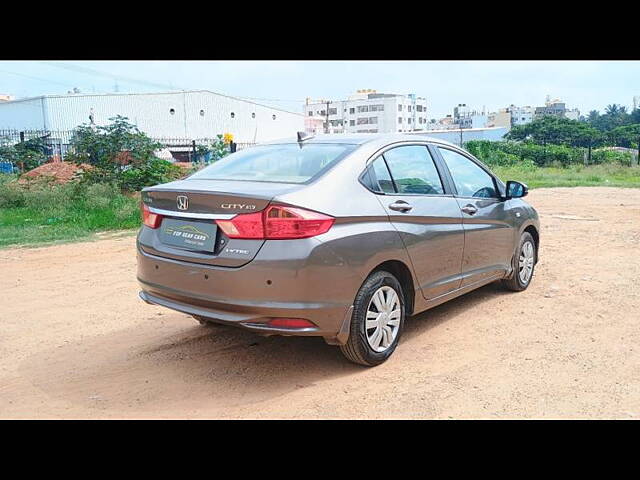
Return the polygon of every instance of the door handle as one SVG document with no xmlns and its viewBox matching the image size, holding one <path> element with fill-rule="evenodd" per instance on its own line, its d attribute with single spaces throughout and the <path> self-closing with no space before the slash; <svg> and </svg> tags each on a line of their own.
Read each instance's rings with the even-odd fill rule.
<svg viewBox="0 0 640 480">
<path fill-rule="evenodd" d="M 478 209 L 474 206 L 470 204 L 468 204 L 461 208 L 461 210 L 469 215 L 474 215 L 477 211 Z"/>
<path fill-rule="evenodd" d="M 404 212 L 410 211 L 413 207 L 405 201 L 400 200 L 390 204 L 389 207 L 392 210 Z"/>
</svg>

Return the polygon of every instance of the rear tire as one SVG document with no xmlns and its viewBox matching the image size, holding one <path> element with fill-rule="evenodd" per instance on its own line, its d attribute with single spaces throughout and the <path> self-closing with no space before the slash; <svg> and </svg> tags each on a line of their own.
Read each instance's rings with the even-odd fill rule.
<svg viewBox="0 0 640 480">
<path fill-rule="evenodd" d="M 502 280 L 503 285 L 508 289 L 514 291 L 524 291 L 529 285 L 533 277 L 537 255 L 536 244 L 531 234 L 525 231 L 521 237 L 517 248 L 514 255 L 513 273 L 511 278 Z"/>
<path fill-rule="evenodd" d="M 398 280 L 391 273 L 384 271 L 377 271 L 370 275 L 365 281 L 356 295 L 351 321 L 349 337 L 345 345 L 340 346 L 342 353 L 352 362 L 367 366 L 376 366 L 387 360 L 395 350 L 399 341 L 404 326 L 405 312 L 404 297 L 402 287 Z"/>
</svg>

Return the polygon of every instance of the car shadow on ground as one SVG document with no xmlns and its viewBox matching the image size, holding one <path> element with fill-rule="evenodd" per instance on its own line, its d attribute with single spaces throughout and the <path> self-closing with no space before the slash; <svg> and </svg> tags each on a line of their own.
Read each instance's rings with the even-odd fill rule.
<svg viewBox="0 0 640 480">
<path fill-rule="evenodd" d="M 20 373 L 34 386 L 44 392 L 47 396 L 93 409 L 120 411 L 124 405 L 131 412 L 146 412 L 150 404 L 156 412 L 159 399 L 164 407 L 188 404 L 197 409 L 203 406 L 223 409 L 257 403 L 337 377 L 362 374 L 365 368 L 348 362 L 337 348 L 326 345 L 322 339 L 310 337 L 264 337 L 236 328 L 222 325 L 202 326 L 183 314 L 168 311 L 159 327 L 157 317 L 149 317 L 149 321 L 137 327 L 88 338 L 42 352 L 25 360 L 20 367 Z M 413 342 L 436 326 L 461 313 L 471 312 L 479 303 L 506 292 L 493 283 L 409 319 L 401 342 Z M 383 368 L 402 368 L 391 360 Z"/>
</svg>

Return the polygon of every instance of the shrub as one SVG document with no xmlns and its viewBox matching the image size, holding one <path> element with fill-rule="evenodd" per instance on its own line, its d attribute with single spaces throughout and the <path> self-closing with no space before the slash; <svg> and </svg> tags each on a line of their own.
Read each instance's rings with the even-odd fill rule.
<svg viewBox="0 0 640 480">
<path fill-rule="evenodd" d="M 0 208 L 22 207 L 25 203 L 24 190 L 15 179 L 8 175 L 0 175 L 1 180 L 0 183 Z"/>
<path fill-rule="evenodd" d="M 154 156 L 154 152 L 161 148 L 161 144 L 157 143 L 142 132 L 134 125 L 129 123 L 127 117 L 117 116 L 110 119 L 111 123 L 105 126 L 82 125 L 76 129 L 70 143 L 72 152 L 67 159 L 80 163 L 87 163 L 96 167 L 83 175 L 83 182 L 88 183 L 99 183 L 114 184 L 123 190 L 135 191 L 147 186 L 169 181 L 181 177 L 181 171 L 178 167 L 165 160 L 161 160 Z"/>
<path fill-rule="evenodd" d="M 46 147 L 44 141 L 40 138 L 29 139 L 29 140 L 12 145 L 0 145 L 0 160 L 11 162 L 22 170 L 27 171 L 37 167 L 46 161 L 47 157 L 46 152 Z"/>
<path fill-rule="evenodd" d="M 196 146 L 196 161 L 200 162 L 209 163 L 216 162 L 230 153 L 229 145 L 233 138 L 230 134 L 223 134 L 225 135 L 218 134 L 213 142 L 208 144 L 201 144 Z"/>
<path fill-rule="evenodd" d="M 592 150 L 591 163 L 594 164 L 616 164 L 630 166 L 633 158 L 632 154 L 630 152 L 620 151 L 603 148 L 603 149 Z"/>
<path fill-rule="evenodd" d="M 154 158 L 149 161 L 135 168 L 128 169 L 122 172 L 120 180 L 120 185 L 123 190 L 134 191 L 138 191 L 147 186 L 169 182 L 180 178 L 184 175 L 181 168 L 165 160 Z"/>
<path fill-rule="evenodd" d="M 564 166 L 583 162 L 585 149 L 561 145 L 540 145 L 530 142 L 506 141 L 477 141 L 470 141 L 465 144 L 468 150 L 486 164 L 492 166 L 505 166 L 524 165 L 549 166 L 553 165 Z"/>
</svg>

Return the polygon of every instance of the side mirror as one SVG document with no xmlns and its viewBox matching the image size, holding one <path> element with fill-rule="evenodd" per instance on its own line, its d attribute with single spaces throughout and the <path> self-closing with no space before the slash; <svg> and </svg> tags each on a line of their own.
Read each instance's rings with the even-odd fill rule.
<svg viewBox="0 0 640 480">
<path fill-rule="evenodd" d="M 517 198 L 525 197 L 528 193 L 528 186 L 520 182 L 514 181 L 508 181 L 506 184 L 506 192 L 505 199 Z"/>
</svg>

